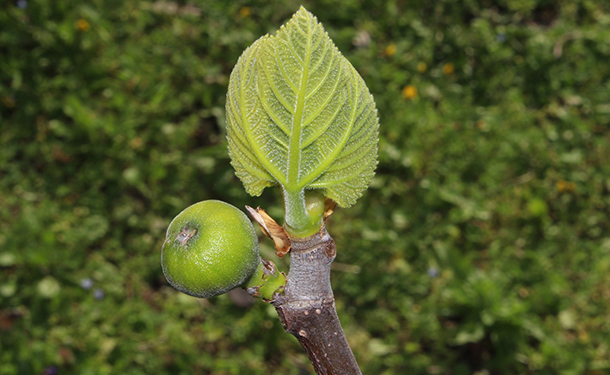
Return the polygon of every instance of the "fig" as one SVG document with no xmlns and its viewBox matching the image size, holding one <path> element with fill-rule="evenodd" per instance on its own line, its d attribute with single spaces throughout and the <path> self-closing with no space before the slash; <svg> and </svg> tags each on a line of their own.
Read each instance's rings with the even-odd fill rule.
<svg viewBox="0 0 610 375">
<path fill-rule="evenodd" d="M 161 260 L 163 272 L 167 280 L 174 288 L 191 296 L 207 298 L 219 295 L 244 284 L 253 274 L 261 262 L 256 233 L 251 222 L 243 212 L 228 203 L 216 200 L 207 200 L 192 205 L 181 212 L 170 223 L 162 249 Z"/>
</svg>

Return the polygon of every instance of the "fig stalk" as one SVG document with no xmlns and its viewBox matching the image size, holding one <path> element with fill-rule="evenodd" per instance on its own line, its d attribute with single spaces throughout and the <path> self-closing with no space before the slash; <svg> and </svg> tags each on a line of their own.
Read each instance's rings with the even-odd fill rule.
<svg viewBox="0 0 610 375">
<path fill-rule="evenodd" d="M 262 259 L 253 275 L 250 278 L 243 286 L 251 296 L 262 298 L 267 301 L 270 301 L 279 295 L 283 294 L 286 281 L 286 277 L 284 273 L 277 270 L 277 268 L 273 262 L 263 259 Z"/>
</svg>

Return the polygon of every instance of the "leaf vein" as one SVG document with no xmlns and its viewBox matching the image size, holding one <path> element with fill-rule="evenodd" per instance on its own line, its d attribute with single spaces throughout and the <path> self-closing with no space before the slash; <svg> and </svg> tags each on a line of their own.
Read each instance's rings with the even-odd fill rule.
<svg viewBox="0 0 610 375">
<path fill-rule="evenodd" d="M 346 130 L 343 136 L 338 143 L 334 151 L 329 155 L 328 154 L 326 158 L 319 166 L 315 168 L 306 176 L 300 181 L 299 187 L 302 188 L 320 176 L 328 167 L 335 159 L 349 138 L 354 123 L 355 117 L 356 106 L 352 104 L 353 112 L 351 117 L 351 121 L 348 121 L 349 126 L 347 126 Z"/>
<path fill-rule="evenodd" d="M 320 81 L 316 87 L 307 95 L 306 100 L 310 98 L 325 84 L 327 79 L 331 72 L 336 59 L 337 59 L 337 56 L 335 55 L 332 60 L 328 65 L 328 68 L 324 74 L 323 78 Z M 337 76 L 337 81 L 338 81 L 342 80 L 340 79 L 342 71 L 340 71 Z M 336 88 L 336 84 L 335 87 L 329 96 L 332 96 Z"/>
<path fill-rule="evenodd" d="M 336 92 L 340 82 L 342 81 L 341 79 L 341 75 L 343 71 L 343 70 L 340 66 L 340 71 L 335 82 L 335 84 L 330 93 L 325 99 L 324 103 L 318 106 L 318 107 L 315 112 L 314 112 L 305 120 L 304 125 L 305 126 L 309 125 L 324 109 L 328 104 L 333 97 Z"/>
<path fill-rule="evenodd" d="M 241 115 L 243 128 L 254 153 L 255 153 L 258 159 L 271 175 L 275 177 L 278 182 L 283 183 L 282 175 L 278 169 L 274 165 L 269 162 L 258 144 L 254 138 L 251 129 L 248 125 L 249 123 L 245 109 L 244 95 L 246 91 L 244 88 L 244 77 L 240 76 L 239 98 Z M 254 50 L 252 53 L 247 56 L 245 64 L 242 66 L 251 66 Z"/>
<path fill-rule="evenodd" d="M 316 132 L 313 133 L 308 139 L 304 141 L 302 146 L 301 149 L 305 148 L 314 142 L 329 128 L 343 108 L 344 104 L 337 106 L 337 109 L 328 120 L 324 125 L 319 127 Z"/>
<path fill-rule="evenodd" d="M 288 41 L 281 38 L 277 38 L 275 39 L 279 40 L 285 44 L 290 49 L 297 61 L 301 67 L 302 68 L 304 67 L 304 63 L 303 61 L 297 52 L 294 48 L 294 46 Z"/>
<path fill-rule="evenodd" d="M 276 97 L 279 101 L 290 113 L 294 114 L 294 109 L 290 108 L 290 103 L 282 96 L 280 91 L 279 89 L 271 78 L 268 69 L 268 65 L 271 65 L 269 64 L 264 64 L 265 66 L 263 69 L 268 82 L 270 87 L 271 87 L 275 97 Z M 261 96 L 261 100 L 263 100 L 262 95 Z"/>
<path fill-rule="evenodd" d="M 367 163 L 368 164 L 364 164 L 348 175 L 335 179 L 323 181 L 318 183 L 314 182 L 308 185 L 312 188 L 325 188 L 334 185 L 345 183 L 359 176 L 361 172 L 366 169 L 371 167 L 371 165 Z"/>
</svg>

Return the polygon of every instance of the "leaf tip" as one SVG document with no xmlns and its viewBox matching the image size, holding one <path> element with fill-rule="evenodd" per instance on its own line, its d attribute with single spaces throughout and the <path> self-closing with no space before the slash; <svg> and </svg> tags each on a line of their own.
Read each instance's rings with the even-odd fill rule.
<svg viewBox="0 0 610 375">
<path fill-rule="evenodd" d="M 307 20 L 308 21 L 315 23 L 319 23 L 319 22 L 316 16 L 305 8 L 302 4 L 299 9 L 293 16 L 293 18 L 303 18 Z"/>
</svg>

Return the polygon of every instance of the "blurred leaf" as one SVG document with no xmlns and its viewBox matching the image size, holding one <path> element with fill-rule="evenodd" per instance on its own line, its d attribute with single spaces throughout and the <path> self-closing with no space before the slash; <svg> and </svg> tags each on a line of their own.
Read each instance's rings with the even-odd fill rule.
<svg viewBox="0 0 610 375">
<path fill-rule="evenodd" d="M 6 267 L 13 266 L 16 262 L 16 258 L 14 254 L 10 253 L 0 253 L 0 266 Z"/>
<path fill-rule="evenodd" d="M 467 343 L 476 342 L 482 339 L 484 335 L 484 330 L 482 326 L 478 325 L 474 327 L 467 327 L 472 329 L 471 330 L 465 331 L 460 331 L 457 335 L 454 340 L 457 345 L 462 345 Z"/>
<path fill-rule="evenodd" d="M 39 281 L 37 286 L 37 290 L 40 295 L 45 298 L 52 298 L 56 296 L 60 291 L 61 287 L 58 281 L 54 277 L 48 276 Z"/>
</svg>

